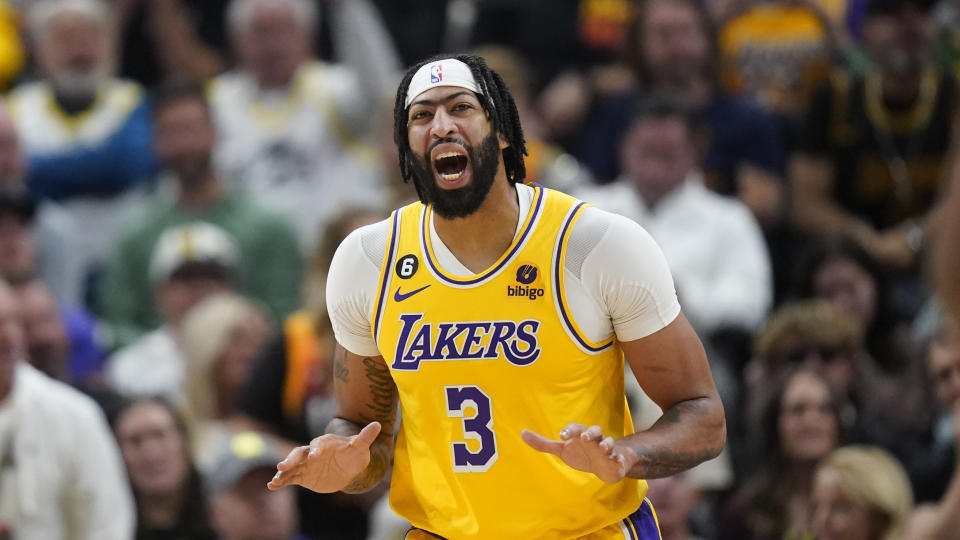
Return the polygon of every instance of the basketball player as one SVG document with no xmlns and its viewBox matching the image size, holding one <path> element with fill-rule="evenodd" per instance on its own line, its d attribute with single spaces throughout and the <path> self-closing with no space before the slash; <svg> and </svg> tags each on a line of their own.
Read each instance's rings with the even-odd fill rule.
<svg viewBox="0 0 960 540">
<path fill-rule="evenodd" d="M 407 539 L 660 538 L 643 479 L 673 475 L 719 454 L 725 439 L 724 416 L 701 343 L 680 310 L 667 264 L 653 240 L 634 222 L 593 208 L 559 192 L 524 184 L 524 141 L 514 102 L 502 80 L 480 57 L 464 55 L 428 61 L 409 69 L 397 92 L 395 131 L 403 178 L 412 178 L 421 202 L 396 210 L 390 219 L 358 230 L 343 242 L 331 263 L 327 291 L 329 312 L 340 347 L 334 365 L 339 412 L 322 436 L 290 453 L 269 485 L 271 489 L 297 484 L 319 492 L 362 492 L 379 483 L 392 461 L 391 505 L 414 525 Z M 665 413 L 648 431 L 634 433 L 624 397 L 624 356 L 644 389 Z M 403 420 L 394 440 L 398 402 Z"/>
</svg>

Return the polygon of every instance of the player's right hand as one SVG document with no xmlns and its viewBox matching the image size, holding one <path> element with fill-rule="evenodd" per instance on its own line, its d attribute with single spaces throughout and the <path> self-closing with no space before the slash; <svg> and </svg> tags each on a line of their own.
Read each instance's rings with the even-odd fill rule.
<svg viewBox="0 0 960 540">
<path fill-rule="evenodd" d="M 349 437 L 333 434 L 328 434 L 315 438 L 309 445 L 295 448 L 277 466 L 278 472 L 266 486 L 271 490 L 276 490 L 293 485 L 299 485 L 319 493 L 329 493 L 339 491 L 348 486 L 352 480 L 366 468 L 370 461 L 369 447 L 376 439 L 381 430 L 380 422 L 371 422 L 356 435 Z"/>
</svg>

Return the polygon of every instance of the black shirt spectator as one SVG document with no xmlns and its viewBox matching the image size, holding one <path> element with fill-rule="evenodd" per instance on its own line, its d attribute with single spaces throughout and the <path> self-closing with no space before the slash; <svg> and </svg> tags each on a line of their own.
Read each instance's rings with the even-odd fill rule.
<svg viewBox="0 0 960 540">
<path fill-rule="evenodd" d="M 836 199 L 843 208 L 865 219 L 877 229 L 891 227 L 908 218 L 918 218 L 932 207 L 939 191 L 944 158 L 949 146 L 952 112 L 956 109 L 957 83 L 952 74 L 930 70 L 923 77 L 917 99 L 906 101 L 885 99 L 881 96 L 880 81 L 875 73 L 853 77 L 837 72 L 814 96 L 799 143 L 799 151 L 829 160 L 834 166 L 834 191 Z"/>
</svg>

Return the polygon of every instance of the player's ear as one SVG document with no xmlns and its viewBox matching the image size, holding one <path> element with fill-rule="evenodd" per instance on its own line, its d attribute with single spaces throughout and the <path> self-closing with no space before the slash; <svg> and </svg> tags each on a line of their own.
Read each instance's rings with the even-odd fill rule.
<svg viewBox="0 0 960 540">
<path fill-rule="evenodd" d="M 510 144 L 507 140 L 502 134 L 498 132 L 497 134 L 500 150 L 503 150 L 509 147 L 510 147 Z"/>
</svg>

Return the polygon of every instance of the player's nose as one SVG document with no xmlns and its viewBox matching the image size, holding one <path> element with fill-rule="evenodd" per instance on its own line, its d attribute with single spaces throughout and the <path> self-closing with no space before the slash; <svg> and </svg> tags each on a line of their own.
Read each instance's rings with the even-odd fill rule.
<svg viewBox="0 0 960 540">
<path fill-rule="evenodd" d="M 442 139 L 457 131 L 457 127 L 451 115 L 441 108 L 438 108 L 431 121 L 430 132 L 431 136 Z"/>
</svg>

